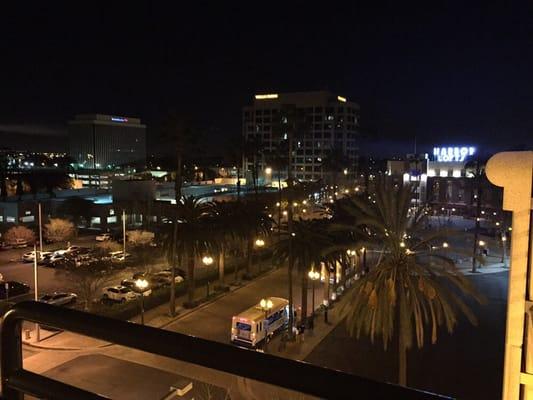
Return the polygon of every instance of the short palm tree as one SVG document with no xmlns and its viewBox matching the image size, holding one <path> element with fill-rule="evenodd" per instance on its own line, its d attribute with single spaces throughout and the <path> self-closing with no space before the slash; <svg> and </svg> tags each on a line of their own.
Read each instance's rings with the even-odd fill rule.
<svg viewBox="0 0 533 400">
<path fill-rule="evenodd" d="M 375 266 L 355 284 L 348 301 L 343 308 L 350 334 L 357 337 L 367 334 L 373 342 L 378 336 L 382 339 L 385 349 L 396 335 L 399 354 L 399 384 L 407 385 L 407 351 L 416 344 L 419 349 L 423 346 L 428 335 L 435 344 L 440 326 L 452 333 L 458 321 L 458 313 L 464 314 L 473 325 L 477 320 L 463 299 L 468 295 L 483 303 L 483 298 L 472 285 L 456 268 L 453 261 L 444 255 L 429 251 L 432 242 L 438 241 L 440 233 L 428 234 L 422 231 L 424 211 L 411 209 L 411 191 L 409 187 L 395 188 L 382 184 L 377 185 L 375 200 L 369 200 L 365 197 L 353 198 L 346 210 L 356 218 L 356 227 L 368 236 L 381 250 L 381 256 Z"/>
</svg>

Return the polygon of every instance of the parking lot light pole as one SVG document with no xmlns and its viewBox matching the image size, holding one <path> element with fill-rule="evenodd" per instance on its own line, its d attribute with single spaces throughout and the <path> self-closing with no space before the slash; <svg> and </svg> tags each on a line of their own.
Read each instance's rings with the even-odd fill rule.
<svg viewBox="0 0 533 400">
<path fill-rule="evenodd" d="M 40 258 L 40 253 L 37 252 L 37 246 L 35 242 L 34 245 L 34 299 L 36 302 L 39 300 L 38 291 L 38 277 L 37 260 L 39 256 Z M 36 341 L 39 342 L 40 340 L 40 327 L 38 323 L 35 324 L 36 336 Z"/>
</svg>

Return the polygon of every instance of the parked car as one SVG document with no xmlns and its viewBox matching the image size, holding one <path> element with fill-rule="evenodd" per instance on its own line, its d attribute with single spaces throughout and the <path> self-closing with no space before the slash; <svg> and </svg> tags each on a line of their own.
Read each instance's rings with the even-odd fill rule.
<svg viewBox="0 0 533 400">
<path fill-rule="evenodd" d="M 185 279 L 187 275 L 186 271 L 180 268 L 176 267 L 175 270 L 175 274 L 180 276 Z M 165 272 L 169 274 L 170 276 L 171 272 L 171 267 L 164 269 L 160 272 Z"/>
<path fill-rule="evenodd" d="M 70 246 L 65 249 L 60 249 L 53 252 L 56 254 L 61 255 L 70 254 L 74 254 L 84 252 L 88 252 L 90 249 L 83 247 L 73 245 L 75 246 Z"/>
<path fill-rule="evenodd" d="M 149 296 L 152 292 L 152 288 L 150 287 L 142 291 L 137 287 L 135 279 L 125 279 L 121 281 L 121 285 L 125 287 L 129 288 L 135 292 L 140 294 L 141 293 L 145 296 Z"/>
<path fill-rule="evenodd" d="M 97 263 L 100 260 L 88 253 L 84 254 L 79 254 L 75 256 L 73 260 L 76 267 L 87 266 Z"/>
<path fill-rule="evenodd" d="M 39 301 L 45 303 L 59 306 L 66 305 L 73 303 L 77 301 L 77 295 L 74 293 L 59 292 L 55 292 L 51 294 L 46 294 L 40 297 Z"/>
<path fill-rule="evenodd" d="M 97 235 L 95 239 L 96 241 L 101 242 L 107 241 L 112 239 L 111 234 L 109 233 L 102 233 L 98 235 Z"/>
<path fill-rule="evenodd" d="M 30 287 L 23 283 L 15 281 L 9 281 L 5 282 L 0 282 L 0 299 L 5 299 L 10 298 L 28 293 L 30 291 Z"/>
<path fill-rule="evenodd" d="M 73 263 L 72 259 L 67 256 L 69 255 L 63 254 L 58 254 L 54 253 L 44 258 L 38 264 L 54 268 L 57 268 L 66 267 Z"/>
<path fill-rule="evenodd" d="M 155 273 L 152 275 L 152 279 L 155 278 L 163 280 L 166 280 L 168 285 L 170 285 L 172 277 L 171 276 L 171 272 L 169 271 L 162 271 Z M 176 274 L 174 280 L 175 284 L 179 283 L 184 281 L 184 278 L 178 274 Z"/>
<path fill-rule="evenodd" d="M 114 286 L 112 287 L 104 288 L 102 297 L 105 301 L 105 299 L 121 302 L 124 302 L 134 300 L 137 298 L 137 294 L 131 289 L 127 287 L 123 286 Z"/>
<path fill-rule="evenodd" d="M 7 243 L 8 246 L 10 246 L 10 248 L 24 248 L 28 246 L 28 242 L 24 239 L 19 238 L 15 240 L 15 241 Z"/>
<path fill-rule="evenodd" d="M 35 258 L 35 253 L 36 252 L 33 251 L 23 254 L 22 259 L 23 262 L 34 262 Z M 44 251 L 39 253 L 38 261 L 39 261 L 51 254 L 53 253 L 48 251 L 44 252 Z"/>
<path fill-rule="evenodd" d="M 130 253 L 125 253 L 125 256 L 123 251 L 117 251 L 115 252 L 111 252 L 110 254 L 112 263 L 113 262 L 122 262 L 127 260 L 132 257 Z"/>
</svg>

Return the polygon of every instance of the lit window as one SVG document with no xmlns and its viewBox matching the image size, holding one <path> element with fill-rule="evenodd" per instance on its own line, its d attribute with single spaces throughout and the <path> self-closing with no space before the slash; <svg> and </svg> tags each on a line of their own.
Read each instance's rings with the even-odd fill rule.
<svg viewBox="0 0 533 400">
<path fill-rule="evenodd" d="M 440 175 L 438 176 L 443 177 L 448 177 L 448 171 L 446 170 L 441 170 L 440 173 Z"/>
</svg>

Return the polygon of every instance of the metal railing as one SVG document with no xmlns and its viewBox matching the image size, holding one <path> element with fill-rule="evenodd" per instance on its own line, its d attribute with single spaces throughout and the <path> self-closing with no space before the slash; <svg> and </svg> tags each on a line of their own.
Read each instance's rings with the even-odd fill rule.
<svg viewBox="0 0 533 400">
<path fill-rule="evenodd" d="M 36 302 L 23 302 L 15 305 L 8 311 L 3 320 L 1 332 L 1 342 L 2 398 L 13 400 L 22 400 L 25 393 L 40 398 L 64 400 L 106 399 L 105 397 L 49 378 L 24 369 L 22 354 L 22 321 L 29 321 L 56 327 L 61 329 L 181 361 L 190 363 L 261 382 L 324 399 L 370 399 L 443 399 L 443 396 L 359 377 L 297 361 L 287 359 L 182 334 L 104 317 Z"/>
</svg>

